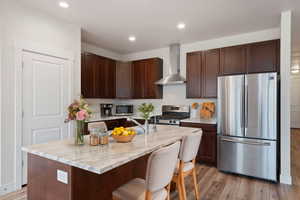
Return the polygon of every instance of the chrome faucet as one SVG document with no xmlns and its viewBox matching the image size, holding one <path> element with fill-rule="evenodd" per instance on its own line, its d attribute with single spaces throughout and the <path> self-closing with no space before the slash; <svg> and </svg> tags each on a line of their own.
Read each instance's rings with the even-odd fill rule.
<svg viewBox="0 0 300 200">
<path fill-rule="evenodd" d="M 127 117 L 127 121 L 132 121 L 133 122 L 141 128 L 143 129 L 145 135 L 146 131 L 146 128 L 145 130 L 144 126 L 134 119 L 130 117 Z"/>
</svg>

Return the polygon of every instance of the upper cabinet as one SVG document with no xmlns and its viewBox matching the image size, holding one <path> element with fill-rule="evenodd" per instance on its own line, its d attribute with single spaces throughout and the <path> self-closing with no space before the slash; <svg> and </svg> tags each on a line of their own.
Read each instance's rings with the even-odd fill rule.
<svg viewBox="0 0 300 200">
<path fill-rule="evenodd" d="M 279 59 L 280 51 L 280 40 L 272 40 L 270 41 L 260 42 L 247 45 L 247 71 L 248 73 L 269 72 L 274 72 L 279 70 L 280 63 Z"/>
<path fill-rule="evenodd" d="M 115 86 L 116 82 L 116 61 L 89 53 L 82 53 L 82 59 L 81 78 L 82 76 L 81 85 L 81 89 L 83 97 L 88 98 L 115 98 L 116 92 Z"/>
<path fill-rule="evenodd" d="M 241 45 L 241 46 L 228 47 L 220 49 L 220 74 L 223 75 L 242 74 L 246 72 L 246 46 Z"/>
<path fill-rule="evenodd" d="M 155 99 L 162 98 L 162 86 L 157 85 L 154 83 L 163 77 L 163 64 L 162 60 L 158 58 L 154 58 L 130 62 L 124 63 L 125 62 L 120 62 L 93 54 L 89 53 L 82 53 L 81 83 L 81 87 L 83 98 L 124 98 L 128 99 L 132 98 L 141 99 Z"/>
<path fill-rule="evenodd" d="M 256 73 L 271 72 L 275 72 L 279 71 L 279 67 L 280 65 L 279 61 L 280 55 L 280 40 L 272 40 L 270 41 L 266 41 L 231 47 L 221 48 L 221 56 L 220 75 L 231 75 L 235 74 Z"/>
<path fill-rule="evenodd" d="M 205 98 L 216 98 L 217 96 L 217 76 L 219 71 L 220 61 L 220 50 L 218 49 L 213 49 L 215 50 L 211 50 L 205 51 L 203 52 L 202 61 L 203 61 L 202 68 L 202 76 L 203 74 L 202 81 L 202 97 Z"/>
<path fill-rule="evenodd" d="M 186 94 L 187 98 L 198 98 L 202 96 L 201 86 L 202 78 L 202 53 L 200 52 L 192 52 L 187 54 L 186 77 Z"/>
<path fill-rule="evenodd" d="M 187 53 L 187 81 L 186 86 L 187 98 L 217 98 L 217 77 L 219 69 L 220 63 L 220 50 L 218 49 L 211 50 L 198 52 Z"/>
<path fill-rule="evenodd" d="M 116 97 L 119 98 L 123 98 L 128 99 L 132 97 L 132 66 L 131 62 L 117 62 L 116 73 Z"/>
<path fill-rule="evenodd" d="M 133 88 L 132 90 L 133 98 L 138 99 L 158 99 L 162 98 L 162 93 L 163 89 L 161 85 L 156 85 L 155 82 L 159 80 L 163 77 L 163 63 L 162 59 L 156 58 L 152 58 L 150 59 L 140 60 L 132 62 L 132 84 Z"/>
</svg>

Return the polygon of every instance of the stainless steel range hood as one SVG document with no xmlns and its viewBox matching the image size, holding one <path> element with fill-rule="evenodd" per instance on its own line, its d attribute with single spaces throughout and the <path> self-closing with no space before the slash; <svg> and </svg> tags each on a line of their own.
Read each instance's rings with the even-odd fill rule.
<svg viewBox="0 0 300 200">
<path fill-rule="evenodd" d="M 170 85 L 179 84 L 183 84 L 186 82 L 185 78 L 180 75 L 180 44 L 174 44 L 170 45 L 170 66 L 169 75 L 168 75 L 164 78 L 156 82 L 156 84 L 161 85 Z"/>
</svg>

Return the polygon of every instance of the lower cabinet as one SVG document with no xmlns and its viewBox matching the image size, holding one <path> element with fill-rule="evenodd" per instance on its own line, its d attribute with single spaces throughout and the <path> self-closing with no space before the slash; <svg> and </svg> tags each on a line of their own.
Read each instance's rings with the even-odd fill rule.
<svg viewBox="0 0 300 200">
<path fill-rule="evenodd" d="M 198 151 L 197 158 L 196 157 L 197 162 L 211 165 L 216 166 L 217 166 L 217 125 L 209 124 L 192 123 L 186 122 L 182 122 L 181 121 L 180 126 L 186 127 L 201 128 L 203 132 L 201 143 Z"/>
</svg>

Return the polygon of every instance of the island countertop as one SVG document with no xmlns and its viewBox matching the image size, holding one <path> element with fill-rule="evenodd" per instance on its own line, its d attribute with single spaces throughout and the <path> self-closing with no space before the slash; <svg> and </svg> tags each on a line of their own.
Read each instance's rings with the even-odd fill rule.
<svg viewBox="0 0 300 200">
<path fill-rule="evenodd" d="M 109 145 L 91 146 L 88 143 L 88 136 L 85 137 L 85 145 L 75 147 L 73 139 L 70 139 L 34 145 L 27 147 L 23 147 L 22 150 L 29 153 L 75 167 L 79 168 L 98 174 L 102 174 L 108 171 L 152 152 L 162 147 L 173 143 L 183 138 L 183 136 L 194 133 L 201 129 L 173 126 L 161 125 L 157 125 L 157 132 L 150 133 L 147 137 L 144 135 L 138 135 L 129 143 L 116 143 L 111 137 Z"/>
</svg>

